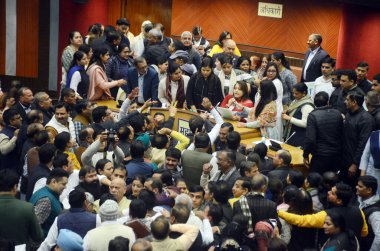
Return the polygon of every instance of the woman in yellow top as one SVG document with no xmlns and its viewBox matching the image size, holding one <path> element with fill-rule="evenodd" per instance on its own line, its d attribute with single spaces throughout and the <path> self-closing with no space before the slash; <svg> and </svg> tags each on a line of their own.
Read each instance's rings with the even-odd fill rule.
<svg viewBox="0 0 380 251">
<path fill-rule="evenodd" d="M 215 44 L 212 48 L 209 54 L 210 58 L 211 57 L 215 54 L 221 53 L 225 52 L 223 50 L 224 42 L 229 39 L 232 39 L 232 35 L 231 33 L 227 31 L 223 31 L 220 35 L 218 40 L 217 40 Z M 235 55 L 239 57 L 242 55 L 236 45 L 234 52 Z"/>
<path fill-rule="evenodd" d="M 76 156 L 72 150 L 73 148 L 76 144 L 75 139 L 72 139 L 70 133 L 66 132 L 61 132 L 55 137 L 54 144 L 58 151 L 67 154 L 71 160 L 71 161 L 74 166 L 74 170 L 80 170 L 81 166 Z"/>
</svg>

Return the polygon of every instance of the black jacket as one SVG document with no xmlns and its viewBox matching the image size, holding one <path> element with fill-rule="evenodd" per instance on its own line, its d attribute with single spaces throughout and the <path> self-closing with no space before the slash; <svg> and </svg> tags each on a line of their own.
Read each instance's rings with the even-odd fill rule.
<svg viewBox="0 0 380 251">
<path fill-rule="evenodd" d="M 333 156 L 341 152 L 342 144 L 343 119 L 339 111 L 328 106 L 317 108 L 309 114 L 307 121 L 306 132 L 306 136 L 304 142 L 304 157 L 308 157 L 310 153 L 314 156 Z"/>
<path fill-rule="evenodd" d="M 257 222 L 270 219 L 277 219 L 277 222 L 279 222 L 278 217 L 276 206 L 276 203 L 270 200 L 266 199 L 261 195 L 257 194 L 253 195 L 249 195 L 247 196 L 247 200 L 251 214 L 252 218 L 253 227 L 255 226 Z M 240 203 L 240 201 L 238 201 L 234 203 L 233 208 L 233 215 L 242 214 L 243 214 Z"/>
<path fill-rule="evenodd" d="M 287 181 L 286 180 L 288 175 L 290 171 L 290 168 L 285 166 L 280 166 L 282 167 L 277 167 L 273 170 L 268 173 L 268 178 L 271 179 L 277 178 L 277 179 L 281 180 L 285 187 L 287 185 Z"/>
<path fill-rule="evenodd" d="M 357 86 L 362 89 L 365 93 L 366 95 L 370 90 L 371 92 L 372 84 L 368 79 L 364 79 L 360 81 L 358 79 L 357 84 Z"/>
<path fill-rule="evenodd" d="M 49 167 L 41 163 L 33 169 L 32 173 L 29 174 L 27 191 L 26 194 L 26 201 L 29 201 L 33 194 L 33 191 L 36 183 L 39 179 L 44 178 L 48 178 L 50 171 Z"/>
<path fill-rule="evenodd" d="M 301 76 L 301 82 L 306 82 L 315 81 L 315 79 L 322 75 L 321 68 L 322 62 L 325 58 L 329 57 L 329 54 L 320 47 L 313 58 L 310 62 L 307 69 L 305 69 L 306 63 L 311 52 L 310 48 L 305 54 L 304 63 Z M 304 79 L 304 71 L 306 71 L 306 79 Z"/>
<path fill-rule="evenodd" d="M 155 44 L 149 45 L 146 47 L 142 56 L 146 59 L 147 64 L 151 65 L 152 64 L 158 65 L 158 59 L 162 57 L 169 58 L 170 54 L 169 53 L 168 48 L 164 42 L 162 41 L 160 42 Z"/>
<path fill-rule="evenodd" d="M 204 109 L 201 104 L 204 97 L 207 97 L 211 102 L 213 106 L 215 106 L 224 99 L 220 80 L 213 72 L 206 80 L 200 72 L 195 73 L 190 79 L 187 87 L 186 98 L 187 106 L 190 107 L 194 104 L 197 109 Z"/>
<path fill-rule="evenodd" d="M 375 121 L 375 129 L 373 130 L 380 130 L 380 107 L 377 108 L 369 113 L 373 116 L 373 117 Z"/>
<path fill-rule="evenodd" d="M 346 90 L 342 89 L 342 90 L 335 93 L 336 90 L 334 90 L 334 91 L 331 95 L 330 102 L 331 100 L 332 99 L 337 100 L 333 102 L 335 103 L 330 103 L 333 107 L 334 108 L 339 110 L 342 114 L 346 114 L 347 112 L 347 108 L 344 101 L 349 93 L 353 93 L 363 95 L 361 96 L 366 96 L 366 95 L 362 89 L 355 85 L 354 87 L 349 90 Z M 334 98 L 332 97 L 335 96 Z"/>
<path fill-rule="evenodd" d="M 361 107 L 357 111 L 353 112 L 347 112 L 343 132 L 343 163 L 348 166 L 352 164 L 359 165 L 364 148 L 369 137 L 375 126 L 373 117 L 366 111 Z"/>
</svg>

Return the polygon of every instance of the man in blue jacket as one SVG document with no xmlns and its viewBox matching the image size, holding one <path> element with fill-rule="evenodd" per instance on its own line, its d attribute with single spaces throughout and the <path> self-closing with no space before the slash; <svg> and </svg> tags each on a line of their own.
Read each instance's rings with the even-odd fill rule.
<svg viewBox="0 0 380 251">
<path fill-rule="evenodd" d="M 125 85 L 124 90 L 128 95 L 133 89 L 137 87 L 139 88 L 139 92 L 137 97 L 137 101 L 139 105 L 143 105 L 145 101 L 151 99 L 155 101 L 158 101 L 158 89 L 159 81 L 158 74 L 153 68 L 149 67 L 144 57 L 137 57 L 134 61 L 134 67 L 129 68 L 127 75 L 127 85 Z M 161 106 L 160 102 L 158 102 L 153 106 Z"/>
</svg>

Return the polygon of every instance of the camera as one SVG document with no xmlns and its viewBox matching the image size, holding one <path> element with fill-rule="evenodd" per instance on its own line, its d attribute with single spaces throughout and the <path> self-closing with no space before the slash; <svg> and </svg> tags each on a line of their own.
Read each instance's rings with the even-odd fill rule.
<svg viewBox="0 0 380 251">
<path fill-rule="evenodd" d="M 108 132 L 107 135 L 108 133 L 107 138 L 108 144 L 113 144 L 115 141 L 116 132 L 115 130 L 111 128 Z"/>
</svg>

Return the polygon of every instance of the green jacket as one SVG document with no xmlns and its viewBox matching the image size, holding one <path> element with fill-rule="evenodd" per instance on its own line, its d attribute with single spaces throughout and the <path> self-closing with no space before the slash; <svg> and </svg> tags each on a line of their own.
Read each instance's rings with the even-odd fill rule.
<svg viewBox="0 0 380 251">
<path fill-rule="evenodd" d="M 39 200 L 46 197 L 49 198 L 51 205 L 51 210 L 50 214 L 46 220 L 41 224 L 41 226 L 44 232 L 45 237 L 46 237 L 49 231 L 49 230 L 53 223 L 55 219 L 61 212 L 63 208 L 62 205 L 59 200 L 59 195 L 57 194 L 47 186 L 44 186 L 46 187 L 40 189 L 34 193 L 30 200 L 30 202 L 34 205 L 36 205 Z"/>
<path fill-rule="evenodd" d="M 14 241 L 16 245 L 23 244 L 27 244 L 27 250 L 29 250 L 29 239 L 39 242 L 43 240 L 43 232 L 38 222 L 36 215 L 35 216 L 33 205 L 27 202 L 21 201 L 10 195 L 0 195 L 0 236 L 5 239 Z"/>
</svg>

